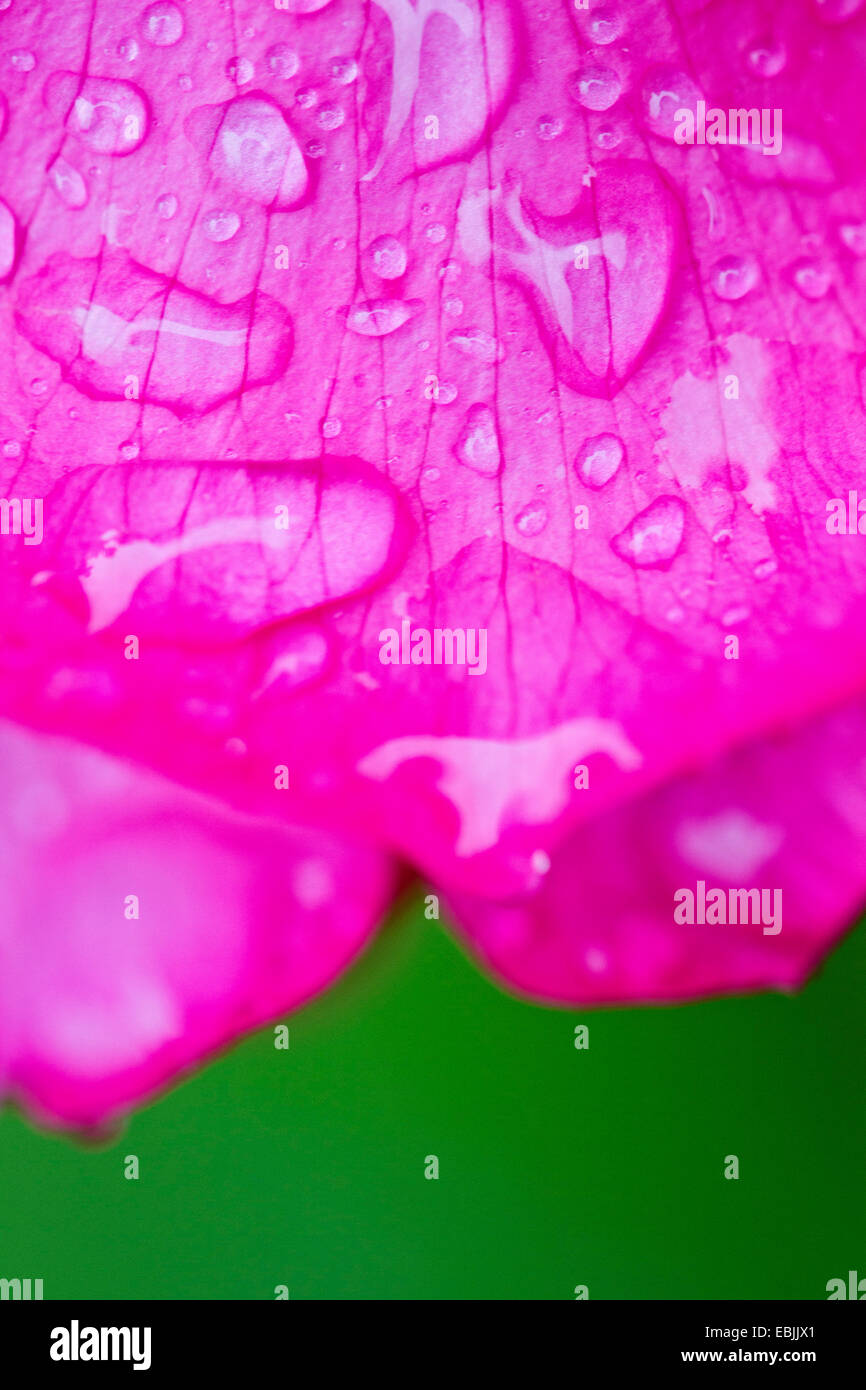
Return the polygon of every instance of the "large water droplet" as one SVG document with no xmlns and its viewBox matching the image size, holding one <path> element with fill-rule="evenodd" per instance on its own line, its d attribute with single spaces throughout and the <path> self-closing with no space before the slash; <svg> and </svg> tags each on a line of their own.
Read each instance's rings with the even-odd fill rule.
<svg viewBox="0 0 866 1390">
<path fill-rule="evenodd" d="M 685 509 L 680 499 L 674 496 L 662 496 L 653 502 L 633 519 L 631 523 L 611 541 L 611 547 L 620 558 L 637 567 L 645 568 L 666 566 L 676 555 L 682 542 L 684 529 Z"/>
<path fill-rule="evenodd" d="M 389 280 L 400 278 L 406 271 L 407 257 L 404 247 L 396 237 L 386 234 L 376 238 L 370 245 L 367 252 L 374 272 L 380 279 Z"/>
<path fill-rule="evenodd" d="M 142 144 L 149 130 L 149 111 L 143 94 L 135 85 L 122 80 L 88 77 L 82 82 L 78 74 L 70 72 L 55 72 L 49 78 L 45 88 L 45 100 L 55 114 L 65 118 L 67 130 L 95 153 L 122 156 L 130 154 Z"/>
<path fill-rule="evenodd" d="M 516 515 L 514 524 L 519 533 L 526 538 L 531 538 L 536 536 L 544 530 L 549 520 L 549 515 L 546 505 L 539 500 L 533 500 L 522 508 Z"/>
<path fill-rule="evenodd" d="M 454 452 L 458 460 L 483 476 L 494 477 L 500 472 L 502 460 L 499 438 L 494 413 L 488 405 L 479 403 L 471 406 L 467 413 L 460 433 L 454 447 Z"/>
<path fill-rule="evenodd" d="M 170 0 L 160 0 L 145 9 L 142 18 L 142 30 L 148 42 L 157 47 L 165 47 L 175 45 L 184 34 L 184 21 L 180 9 Z"/>
<path fill-rule="evenodd" d="M 48 170 L 48 175 L 51 186 L 66 206 L 74 210 L 83 208 L 88 203 L 88 188 L 80 172 L 65 160 L 62 156 L 58 156 Z"/>
<path fill-rule="evenodd" d="M 686 108 L 696 116 L 698 102 L 704 98 L 701 90 L 689 76 L 677 70 L 662 67 L 652 69 L 645 77 L 642 84 L 642 100 L 645 123 L 654 135 L 673 141 L 680 124 L 675 113 Z"/>
<path fill-rule="evenodd" d="M 420 300 L 377 299 L 362 301 L 349 310 L 347 316 L 347 327 L 352 331 L 364 336 L 383 337 L 400 328 L 418 313 L 423 306 Z"/>
<path fill-rule="evenodd" d="M 736 301 L 742 298 L 755 287 L 759 279 L 759 269 L 755 260 L 750 256 L 731 255 L 722 258 L 713 266 L 710 276 L 710 283 L 715 294 L 721 299 L 727 301 Z"/>
<path fill-rule="evenodd" d="M 603 433 L 585 440 L 574 461 L 574 467 L 582 482 L 593 488 L 600 488 L 614 477 L 622 463 L 625 455 L 623 442 L 618 436 L 610 433 Z"/>
<path fill-rule="evenodd" d="M 606 111 L 617 101 L 621 92 L 621 82 L 616 72 L 610 68 L 596 64 L 587 64 L 569 78 L 569 90 L 574 99 L 585 109 L 597 112 Z"/>
<path fill-rule="evenodd" d="M 185 125 L 188 136 L 206 155 L 212 172 L 223 181 L 254 201 L 280 209 L 292 207 L 303 197 L 308 185 L 307 167 L 296 140 L 279 107 L 267 99 L 252 95 L 236 97 L 223 108 L 201 107 L 192 112 Z"/>
<path fill-rule="evenodd" d="M 221 210 L 215 210 L 206 214 L 202 222 L 202 226 L 205 236 L 214 243 L 226 242 L 236 235 L 242 221 L 236 212 Z"/>
<path fill-rule="evenodd" d="M 615 42 L 623 33 L 624 21 L 618 5 L 611 3 L 594 6 L 590 11 L 582 7 L 578 10 L 577 18 L 581 31 L 588 40 L 597 45 L 608 45 Z"/>
</svg>

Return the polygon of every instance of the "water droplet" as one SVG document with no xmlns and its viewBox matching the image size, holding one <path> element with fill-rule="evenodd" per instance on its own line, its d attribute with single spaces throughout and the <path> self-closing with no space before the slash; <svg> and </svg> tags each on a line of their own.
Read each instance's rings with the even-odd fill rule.
<svg viewBox="0 0 866 1390">
<path fill-rule="evenodd" d="M 214 210 L 205 215 L 202 221 L 202 226 L 205 236 L 214 243 L 223 243 L 235 236 L 241 224 L 241 220 L 236 212 L 221 210 Z"/>
<path fill-rule="evenodd" d="M 721 622 L 726 627 L 735 626 L 747 620 L 750 616 L 750 609 L 744 605 L 735 605 L 725 611 L 722 615 Z"/>
<path fill-rule="evenodd" d="M 734 255 L 725 256 L 715 264 L 711 271 L 710 280 L 713 291 L 721 299 L 727 301 L 736 301 L 744 297 L 757 285 L 759 278 L 759 269 L 753 257 Z"/>
<path fill-rule="evenodd" d="M 406 301 L 397 299 L 376 299 L 363 301 L 349 310 L 346 322 L 350 330 L 364 336 L 382 337 L 394 332 L 416 315 L 423 306 L 421 301 L 415 300 Z"/>
<path fill-rule="evenodd" d="M 134 441 L 124 441 L 119 447 L 119 453 L 124 460 L 130 461 L 138 457 L 140 453 L 140 445 Z"/>
<path fill-rule="evenodd" d="M 296 93 L 295 99 L 297 104 L 303 109 L 312 109 L 317 105 L 319 98 L 319 92 L 314 88 L 300 88 Z"/>
<path fill-rule="evenodd" d="M 861 10 L 864 0 L 813 0 L 814 7 L 820 17 L 825 23 L 834 25 L 842 23 L 853 17 Z"/>
<path fill-rule="evenodd" d="M 548 854 L 543 850 L 540 849 L 533 852 L 530 859 L 531 868 L 534 873 L 540 875 L 545 875 L 550 871 L 551 865 L 551 860 Z"/>
<path fill-rule="evenodd" d="M 325 147 L 319 140 L 310 140 L 305 146 L 305 152 L 309 158 L 318 159 L 322 157 L 325 153 Z"/>
<path fill-rule="evenodd" d="M 13 68 L 21 72 L 28 73 L 32 71 L 36 65 L 36 57 L 30 50 L 22 49 L 11 51 L 9 56 L 9 60 Z"/>
<path fill-rule="evenodd" d="M 866 223 L 848 223 L 840 226 L 839 233 L 844 245 L 858 258 L 866 257 Z"/>
<path fill-rule="evenodd" d="M 336 417 L 330 417 L 322 421 L 321 426 L 321 432 L 324 438 L 335 438 L 340 435 L 342 428 L 342 421 Z"/>
<path fill-rule="evenodd" d="M 186 74 L 181 74 L 178 78 L 178 87 L 183 91 L 189 92 L 188 91 L 192 90 L 193 83 L 190 75 Z"/>
<path fill-rule="evenodd" d="M 131 83 L 120 80 L 91 77 L 81 79 L 75 72 L 55 72 L 49 78 L 43 95 L 51 109 L 65 119 L 66 129 L 93 153 L 124 156 L 136 150 L 146 138 L 149 127 L 149 112 L 142 93 Z"/>
<path fill-rule="evenodd" d="M 763 580 L 770 577 L 778 571 L 778 561 L 773 557 L 768 557 L 755 564 L 753 571 L 754 576 L 758 580 Z"/>
<path fill-rule="evenodd" d="M 337 129 L 342 126 L 345 120 L 345 114 L 341 107 L 330 104 L 325 104 L 319 109 L 316 120 L 320 128 L 329 131 Z"/>
<path fill-rule="evenodd" d="M 451 404 L 457 399 L 458 393 L 458 389 L 455 383 L 444 381 L 440 381 L 437 385 L 433 399 L 434 404 L 438 406 L 446 406 Z"/>
<path fill-rule="evenodd" d="M 19 456 L 21 452 L 21 446 L 19 442 L 15 440 L 6 440 L 3 445 L 3 453 L 6 458 L 15 458 Z"/>
<path fill-rule="evenodd" d="M 86 183 L 80 173 L 60 155 L 49 168 L 48 176 L 54 190 L 67 207 L 74 210 L 83 208 L 88 203 L 88 191 Z"/>
<path fill-rule="evenodd" d="M 450 317 L 458 317 L 464 312 L 464 303 L 462 299 L 457 296 L 447 296 L 443 302 L 443 309 Z"/>
<path fill-rule="evenodd" d="M 488 365 L 503 360 L 505 355 L 502 346 L 494 336 L 482 329 L 472 327 L 457 333 L 450 334 L 447 340 L 449 346 L 456 347 L 467 356 Z"/>
<path fill-rule="evenodd" d="M 358 75 L 358 65 L 354 58 L 337 57 L 332 60 L 330 66 L 330 72 L 332 79 L 340 85 L 348 85 L 355 81 Z"/>
<path fill-rule="evenodd" d="M 536 131 L 538 138 L 544 141 L 551 141 L 557 138 L 561 135 L 564 129 L 564 121 L 559 117 L 544 116 L 539 119 L 536 125 Z"/>
<path fill-rule="evenodd" d="M 440 244 L 447 238 L 447 228 L 441 223 L 431 223 L 425 230 L 426 239 L 433 244 Z"/>
<path fill-rule="evenodd" d="M 644 121 L 652 133 L 660 137 L 673 141 L 679 125 L 675 113 L 687 108 L 696 116 L 698 102 L 703 99 L 703 93 L 691 78 L 679 71 L 668 68 L 655 68 L 646 75 L 642 84 L 642 98 Z"/>
<path fill-rule="evenodd" d="M 370 245 L 367 252 L 374 272 L 380 279 L 389 280 L 400 278 L 406 271 L 407 257 L 404 247 L 396 237 L 386 234 L 376 238 Z"/>
<path fill-rule="evenodd" d="M 585 109 L 598 112 L 605 111 L 614 105 L 621 93 L 621 82 L 616 72 L 609 68 L 598 65 L 587 65 L 570 77 L 568 87 L 573 99 Z"/>
<path fill-rule="evenodd" d="M 253 62 L 249 58 L 236 56 L 229 60 L 226 66 L 226 74 L 230 81 L 240 87 L 252 81 L 255 71 Z"/>
<path fill-rule="evenodd" d="M 623 33 L 624 21 L 618 6 L 613 3 L 593 7 L 592 11 L 580 10 L 577 17 L 583 33 L 595 45 L 608 45 L 615 42 Z"/>
<path fill-rule="evenodd" d="M 832 284 L 832 276 L 828 267 L 816 260 L 809 258 L 802 258 L 791 267 L 791 276 L 798 291 L 806 298 L 813 301 L 819 300 L 826 296 Z"/>
<path fill-rule="evenodd" d="M 674 496 L 662 496 L 654 501 L 635 517 L 629 525 L 611 541 L 611 547 L 620 558 L 635 566 L 645 568 L 666 566 L 675 557 L 682 543 L 685 517 L 685 508 L 680 499 Z"/>
<path fill-rule="evenodd" d="M 296 75 L 300 67 L 300 60 L 298 54 L 285 43 L 279 43 L 270 47 L 266 53 L 266 61 L 269 71 L 275 76 L 284 80 L 288 79 Z"/>
<path fill-rule="evenodd" d="M 621 143 L 622 137 L 621 132 L 615 128 L 605 127 L 598 131 L 595 138 L 598 146 L 603 149 L 612 149 L 617 147 Z"/>
<path fill-rule="evenodd" d="M 170 220 L 176 215 L 178 208 L 178 200 L 174 194 L 165 194 L 157 202 L 156 207 L 159 217 L 164 220 Z"/>
<path fill-rule="evenodd" d="M 623 442 L 618 436 L 610 433 L 603 433 L 586 439 L 580 449 L 574 461 L 574 468 L 583 483 L 592 488 L 600 488 L 613 478 L 622 464 L 625 454 Z"/>
<path fill-rule="evenodd" d="M 42 395 L 48 390 L 48 383 L 45 379 L 39 378 L 33 378 L 30 383 L 30 390 L 36 395 Z"/>
<path fill-rule="evenodd" d="M 488 405 L 480 403 L 471 406 L 467 413 L 460 433 L 454 447 L 454 452 L 459 461 L 483 476 L 494 477 L 501 471 L 501 451 L 494 413 Z"/>
<path fill-rule="evenodd" d="M 142 27 L 145 38 L 153 45 L 159 47 L 168 47 L 178 42 L 184 33 L 184 22 L 180 9 L 170 0 L 161 0 L 147 7 L 142 16 Z"/>
<path fill-rule="evenodd" d="M 782 41 L 772 37 L 762 37 L 748 46 L 745 56 L 747 66 L 758 76 L 768 78 L 778 75 L 784 68 L 787 61 L 787 49 Z"/>
<path fill-rule="evenodd" d="M 124 61 L 131 62 L 135 61 L 139 57 L 140 49 L 138 43 L 134 38 L 123 38 L 118 44 L 117 49 L 118 54 Z"/>
<path fill-rule="evenodd" d="M 515 517 L 515 528 L 526 538 L 534 537 L 542 532 L 546 526 L 549 519 L 548 510 L 544 503 L 538 500 L 534 500 L 523 507 Z"/>
</svg>

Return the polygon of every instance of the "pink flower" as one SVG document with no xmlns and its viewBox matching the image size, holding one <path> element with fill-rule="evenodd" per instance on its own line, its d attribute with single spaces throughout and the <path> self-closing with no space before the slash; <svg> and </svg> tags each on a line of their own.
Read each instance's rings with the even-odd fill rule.
<svg viewBox="0 0 866 1390">
<path fill-rule="evenodd" d="M 866 444 L 861 388 L 866 247 L 862 86 L 866 7 L 856 0 L 779 4 L 768 31 L 765 8 L 748 2 L 578 6 L 565 0 L 283 0 L 265 7 L 105 4 L 80 14 L 47 2 L 0 13 L 0 469 L 0 705 L 6 790 L 0 846 L 8 910 L 0 927 L 0 1084 L 48 1122 L 86 1126 L 115 1115 L 224 1042 L 308 999 L 350 962 L 382 918 L 407 866 L 443 895 L 470 947 L 505 985 L 540 1000 L 573 1003 L 683 999 L 720 991 L 797 987 L 852 920 L 866 893 L 864 544 L 857 491 Z"/>
</svg>

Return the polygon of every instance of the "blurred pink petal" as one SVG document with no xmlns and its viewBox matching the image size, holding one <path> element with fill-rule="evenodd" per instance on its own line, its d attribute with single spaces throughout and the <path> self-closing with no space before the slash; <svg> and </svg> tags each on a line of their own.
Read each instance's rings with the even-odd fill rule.
<svg viewBox="0 0 866 1390">
<path fill-rule="evenodd" d="M 180 791 L 155 776 L 59 739 L 39 739 L 3 723 L 0 727 L 3 922 L 0 928 L 0 1086 L 47 1122 L 86 1127 L 111 1119 L 241 1033 L 303 1003 L 326 986 L 354 959 L 388 909 L 395 876 L 382 854 L 320 833 L 287 830 L 229 813 L 196 794 Z"/>
</svg>

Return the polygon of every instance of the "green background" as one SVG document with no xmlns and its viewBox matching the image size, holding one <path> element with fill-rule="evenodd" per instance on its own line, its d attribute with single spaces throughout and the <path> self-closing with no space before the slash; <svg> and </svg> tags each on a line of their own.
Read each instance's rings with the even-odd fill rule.
<svg viewBox="0 0 866 1390">
<path fill-rule="evenodd" d="M 592 1298 L 826 1298 L 826 1280 L 866 1268 L 863 1075 L 866 930 L 854 931 L 802 993 L 718 1000 L 671 1008 L 558 1010 L 534 1007 L 503 994 L 473 966 L 439 924 L 424 922 L 420 899 L 411 900 L 340 986 L 290 1020 L 290 1050 L 275 1050 L 272 1029 L 253 1036 L 139 1113 L 113 1142 L 97 1149 L 38 1132 L 8 1110 L 0 1119 L 0 1276 L 43 1277 L 46 1298 L 267 1299 L 284 1283 L 293 1299 L 570 1299 L 583 1283 Z M 140 1158 L 140 1180 L 124 1179 L 124 1155 Z M 589 1050 L 574 1048 L 574 1026 L 589 1024 Z M 722 1176 L 727 1154 L 740 1157 L 739 1181 Z M 440 1159 L 439 1181 L 423 1178 L 428 1154 Z"/>
</svg>

